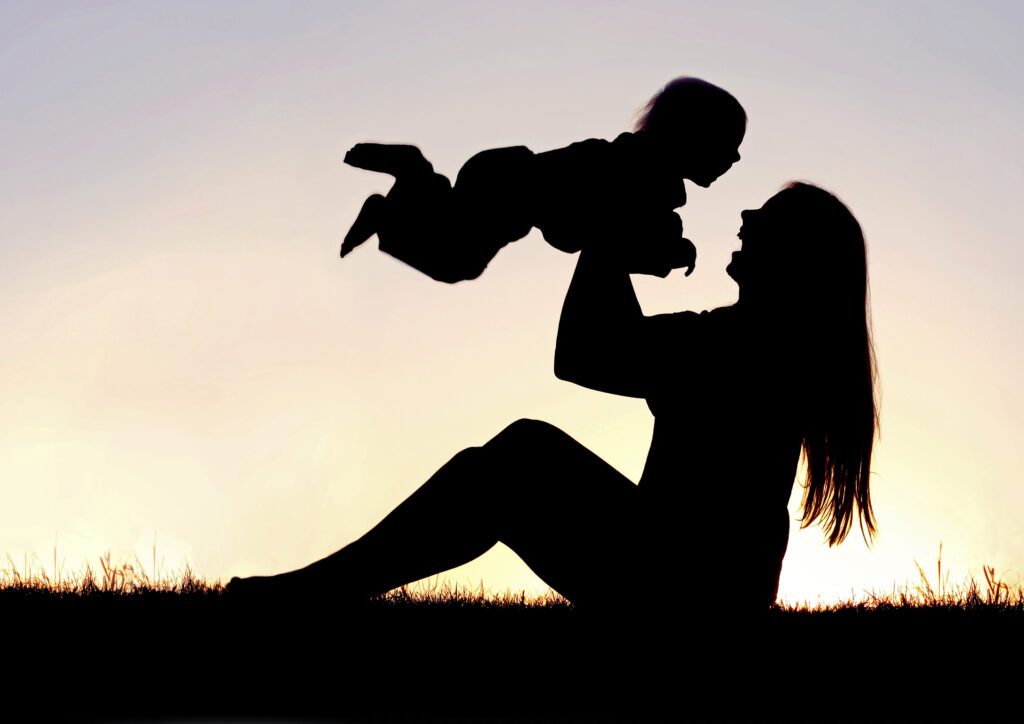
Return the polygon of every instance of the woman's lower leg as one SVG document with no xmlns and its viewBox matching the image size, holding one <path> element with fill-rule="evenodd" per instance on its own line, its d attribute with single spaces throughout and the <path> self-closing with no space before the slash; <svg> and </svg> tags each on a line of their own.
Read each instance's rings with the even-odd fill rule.
<svg viewBox="0 0 1024 724">
<path fill-rule="evenodd" d="M 637 501 L 637 487 L 598 457 L 552 425 L 527 420 L 514 423 L 482 447 L 470 447 L 456 454 L 400 505 L 362 537 L 338 551 L 303 568 L 266 579 L 274 587 L 329 591 L 344 599 L 363 599 L 456 567 L 477 558 L 500 541 L 510 546 L 541 578 L 571 600 L 592 598 L 621 580 L 601 580 L 621 573 L 637 529 L 630 523 Z"/>
<path fill-rule="evenodd" d="M 477 446 L 459 452 L 440 468 L 418 489 L 367 533 L 342 549 L 301 569 L 272 577 L 275 583 L 325 590 L 356 599 L 377 595 L 397 587 L 464 564 L 482 555 L 497 542 L 496 530 L 485 509 L 490 507 L 485 499 L 486 481 L 480 480 L 485 468 L 486 452 Z"/>
</svg>

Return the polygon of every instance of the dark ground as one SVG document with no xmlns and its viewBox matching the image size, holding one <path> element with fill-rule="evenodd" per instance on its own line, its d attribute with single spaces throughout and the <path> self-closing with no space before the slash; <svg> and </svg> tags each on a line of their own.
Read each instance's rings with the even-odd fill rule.
<svg viewBox="0 0 1024 724">
<path fill-rule="evenodd" d="M 817 613 L 773 610 L 761 620 L 741 626 L 698 611 L 662 619 L 646 611 L 629 617 L 589 616 L 565 606 L 542 608 L 445 604 L 370 604 L 354 609 L 240 605 L 213 594 L 175 594 L 60 596 L 3 591 L 0 600 L 5 665 L 0 682 L 8 710 L 25 704 L 33 719 L 107 721 L 258 718 L 263 721 L 329 718 L 355 722 L 430 720 L 506 721 L 515 720 L 579 721 L 731 719 L 793 721 L 1020 720 L 1024 715 L 1024 607 L 850 609 Z"/>
</svg>

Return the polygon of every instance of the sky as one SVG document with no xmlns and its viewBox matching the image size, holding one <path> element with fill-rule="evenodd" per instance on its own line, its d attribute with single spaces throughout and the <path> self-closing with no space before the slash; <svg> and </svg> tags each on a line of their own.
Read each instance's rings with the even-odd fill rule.
<svg viewBox="0 0 1024 724">
<path fill-rule="evenodd" d="M 693 74 L 729 89 L 745 106 L 750 120 L 739 163 L 707 190 L 692 185 L 680 216 L 700 255 L 693 276 L 632 277 L 645 314 L 733 304 L 737 287 L 725 274 L 743 209 L 758 207 L 790 179 L 810 180 L 838 194 L 866 232 L 882 420 L 870 478 L 879 535 L 870 549 L 855 529 L 840 547 L 828 548 L 821 527 L 799 528 L 799 484 L 790 505 L 793 521 L 778 594 L 785 601 L 835 601 L 918 581 L 917 562 L 933 577 L 939 548 L 952 583 L 981 575 L 986 564 L 1011 583 L 1024 571 L 1024 393 L 1022 389 L 1024 266 L 1016 215 L 1024 182 L 1023 6 L 1010 2 L 531 2 L 4 2 L 0 7 L 0 495 L 0 566 L 73 576 L 108 552 L 114 561 L 139 559 L 147 572 L 172 575 L 186 565 L 209 580 L 293 570 L 341 548 L 368 530 L 457 451 L 485 442 L 518 417 L 540 418 L 560 427 L 636 482 L 643 468 L 654 421 L 644 401 L 595 392 L 553 377 L 556 324 L 577 257 L 550 248 L 537 231 L 505 248 L 477 280 L 442 285 L 377 250 L 375 239 L 340 261 L 337 248 L 367 194 L 388 190 L 387 177 L 343 165 L 344 151 L 361 141 L 415 144 L 449 178 L 478 150 L 519 144 L 541 151 L 629 130 L 641 106 L 671 78 Z M 483 557 L 432 581 L 541 593 L 547 586 L 501 543 Z"/>
</svg>

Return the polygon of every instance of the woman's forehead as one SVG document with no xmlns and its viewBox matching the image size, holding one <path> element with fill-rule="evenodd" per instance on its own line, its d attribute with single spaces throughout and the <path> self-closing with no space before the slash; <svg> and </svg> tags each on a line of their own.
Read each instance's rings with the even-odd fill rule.
<svg viewBox="0 0 1024 724">
<path fill-rule="evenodd" d="M 767 212 L 776 212 L 792 204 L 796 197 L 793 188 L 787 188 L 778 192 L 767 200 L 757 212 L 763 215 Z"/>
<path fill-rule="evenodd" d="M 781 221 L 792 211 L 792 194 L 787 193 L 788 188 L 769 198 L 760 208 L 748 210 L 743 217 L 745 224 L 760 226 Z"/>
</svg>

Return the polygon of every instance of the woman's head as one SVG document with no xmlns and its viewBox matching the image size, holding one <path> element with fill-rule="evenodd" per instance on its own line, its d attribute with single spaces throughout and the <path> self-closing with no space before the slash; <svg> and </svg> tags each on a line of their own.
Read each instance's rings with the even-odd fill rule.
<svg viewBox="0 0 1024 724">
<path fill-rule="evenodd" d="M 878 417 L 875 395 L 876 371 L 871 332 L 866 247 L 861 227 L 847 207 L 835 195 L 810 184 L 792 182 L 759 209 L 742 212 L 741 247 L 726 270 L 740 284 L 740 304 L 760 318 L 778 321 L 777 327 L 792 332 L 794 355 L 789 367 L 794 374 L 803 428 L 803 452 L 808 472 L 803 498 L 803 528 L 819 519 L 828 528 L 830 546 L 845 539 L 857 508 L 861 530 L 873 535 L 875 528 L 869 494 L 869 470 Z"/>
<path fill-rule="evenodd" d="M 830 311 L 830 316 L 841 310 L 860 314 L 867 288 L 866 249 L 861 227 L 847 207 L 831 193 L 807 183 L 792 182 L 771 198 L 760 209 L 743 211 L 739 237 L 742 241 L 741 249 L 735 253 L 726 271 L 739 285 L 741 301 L 788 315 Z"/>
<path fill-rule="evenodd" d="M 662 149 L 666 159 L 674 165 L 679 165 L 683 176 L 704 187 L 708 186 L 739 160 L 738 148 L 745 134 L 747 119 L 746 113 L 735 97 L 723 89 L 701 79 L 685 76 L 674 79 L 650 99 L 640 111 L 634 130 L 649 135 Z"/>
</svg>

